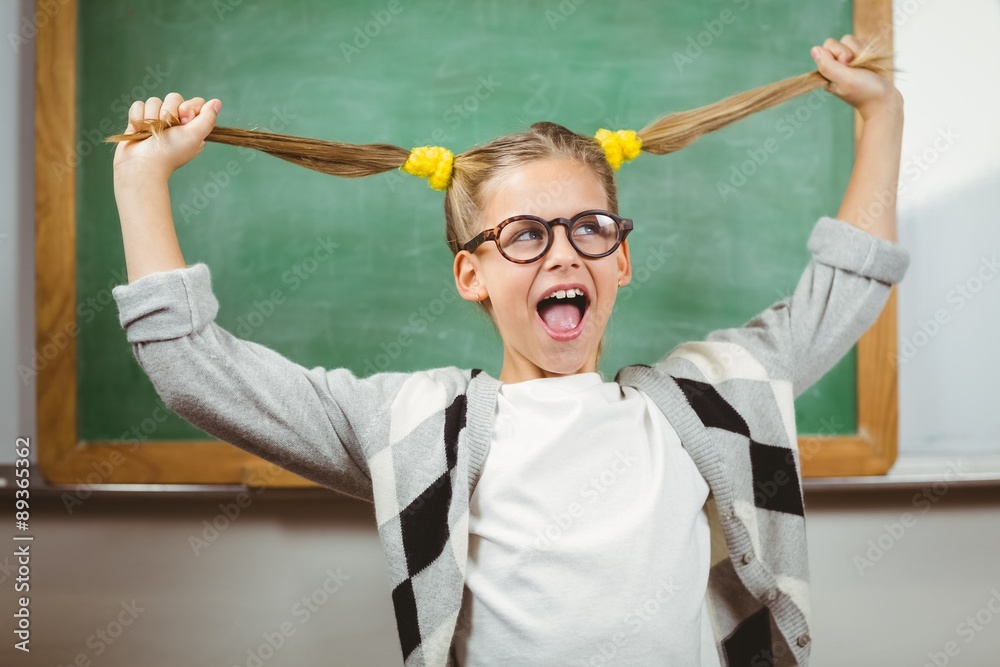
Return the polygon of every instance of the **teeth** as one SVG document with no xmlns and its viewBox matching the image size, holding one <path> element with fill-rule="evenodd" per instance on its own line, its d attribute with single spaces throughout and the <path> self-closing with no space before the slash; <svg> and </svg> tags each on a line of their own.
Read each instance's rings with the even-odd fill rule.
<svg viewBox="0 0 1000 667">
<path fill-rule="evenodd" d="M 585 296 L 582 290 L 578 288 L 574 288 L 567 290 L 556 290 L 544 298 L 555 298 L 559 299 L 572 298 L 578 296 Z"/>
</svg>

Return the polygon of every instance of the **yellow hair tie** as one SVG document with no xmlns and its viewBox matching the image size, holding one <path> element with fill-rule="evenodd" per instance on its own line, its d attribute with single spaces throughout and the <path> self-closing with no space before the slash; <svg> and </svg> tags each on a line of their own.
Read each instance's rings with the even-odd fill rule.
<svg viewBox="0 0 1000 667">
<path fill-rule="evenodd" d="M 423 146 L 413 148 L 407 160 L 401 169 L 413 175 L 428 179 L 430 187 L 437 190 L 447 190 L 451 179 L 454 156 L 452 152 L 442 146 Z"/>
<path fill-rule="evenodd" d="M 635 131 L 629 130 L 620 130 L 613 132 L 602 128 L 597 131 L 595 138 L 604 150 L 608 161 L 615 171 L 619 169 L 623 162 L 632 160 L 641 153 L 642 140 L 637 136 Z"/>
</svg>

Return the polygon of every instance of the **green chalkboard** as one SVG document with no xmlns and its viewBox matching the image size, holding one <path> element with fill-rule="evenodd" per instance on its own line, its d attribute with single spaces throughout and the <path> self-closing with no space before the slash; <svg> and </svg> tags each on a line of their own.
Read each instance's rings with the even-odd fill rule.
<svg viewBox="0 0 1000 667">
<path fill-rule="evenodd" d="M 590 135 L 600 127 L 638 129 L 661 114 L 700 106 L 740 91 L 813 69 L 808 47 L 851 31 L 851 2 L 798 3 L 770 0 L 673 3 L 581 0 L 504 2 L 256 0 L 80 0 L 78 22 L 77 260 L 79 438 L 115 439 L 151 415 L 159 398 L 131 354 L 112 301 L 86 298 L 127 281 L 112 181 L 112 149 L 93 139 L 123 129 L 130 100 L 174 91 L 224 100 L 219 124 L 359 143 L 442 144 L 456 152 L 546 119 Z M 500 371 L 501 347 L 490 323 L 474 306 L 458 299 L 451 275 L 451 255 L 444 243 L 442 195 L 421 180 L 398 172 L 364 179 L 333 178 L 248 150 L 211 144 L 171 178 L 171 195 L 179 238 L 187 263 L 206 262 L 221 306 L 217 323 L 242 338 L 266 345 L 305 366 L 346 367 L 363 376 L 382 369 L 405 371 L 449 365 Z M 712 329 L 739 325 L 792 290 L 809 258 L 805 242 L 819 215 L 836 215 L 853 163 L 853 113 L 847 105 L 821 91 L 742 121 L 670 156 L 642 155 L 619 171 L 620 211 L 636 221 L 631 243 L 636 280 L 624 289 L 608 329 L 601 369 L 609 379 L 623 364 L 652 362 L 677 343 L 701 338 Z M 800 433 L 848 434 L 856 430 L 856 361 L 854 350 L 796 403 Z M 172 414 L 150 437 L 156 439 L 201 439 L 206 435 Z M 778 150 L 759 150 L 770 139 Z M 739 185 L 720 192 L 719 182 Z"/>
</svg>

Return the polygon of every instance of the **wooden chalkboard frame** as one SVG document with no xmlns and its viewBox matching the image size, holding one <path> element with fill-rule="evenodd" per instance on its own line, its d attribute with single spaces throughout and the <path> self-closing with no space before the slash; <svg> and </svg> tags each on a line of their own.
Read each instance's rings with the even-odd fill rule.
<svg viewBox="0 0 1000 667">
<path fill-rule="evenodd" d="M 52 164 L 66 164 L 66 156 L 74 154 L 76 138 L 77 14 L 76 0 L 65 0 L 44 25 L 39 25 L 36 38 L 35 113 L 36 328 L 35 349 L 46 358 L 37 375 L 38 466 L 48 483 L 86 483 L 245 484 L 249 486 L 316 486 L 308 481 L 221 441 L 152 441 L 140 443 L 125 441 L 79 441 L 77 436 L 76 259 L 76 174 L 63 170 L 58 179 Z M 804 477 L 879 475 L 889 471 L 897 456 L 897 376 L 894 364 L 897 344 L 896 289 L 878 320 L 858 342 L 857 364 L 858 432 L 847 436 L 803 436 L 798 439 Z M 892 0 L 853 0 L 853 31 L 864 39 L 878 36 L 892 49 Z M 860 132 L 861 118 L 855 113 L 855 140 Z"/>
</svg>

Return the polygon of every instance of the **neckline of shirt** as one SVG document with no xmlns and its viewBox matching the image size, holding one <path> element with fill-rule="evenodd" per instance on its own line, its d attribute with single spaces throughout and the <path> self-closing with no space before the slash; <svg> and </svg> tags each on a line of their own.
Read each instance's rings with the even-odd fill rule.
<svg viewBox="0 0 1000 667">
<path fill-rule="evenodd" d="M 545 378 L 539 378 L 513 383 L 502 383 L 500 387 L 500 393 L 506 396 L 517 394 L 533 393 L 540 390 L 548 392 L 553 391 L 568 393 L 574 393 L 586 390 L 596 386 L 614 383 L 605 381 L 599 372 L 583 372 L 564 376 Z"/>
</svg>

